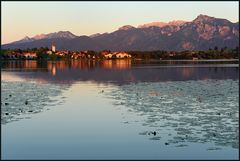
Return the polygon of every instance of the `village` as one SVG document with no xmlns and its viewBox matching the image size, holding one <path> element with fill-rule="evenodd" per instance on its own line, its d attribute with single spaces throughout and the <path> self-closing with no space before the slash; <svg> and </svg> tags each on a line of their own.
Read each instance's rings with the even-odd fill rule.
<svg viewBox="0 0 240 161">
<path fill-rule="evenodd" d="M 56 45 L 52 45 L 51 48 L 51 50 L 45 50 L 49 48 L 39 51 L 36 49 L 32 51 L 26 50 L 10 50 L 3 54 L 1 54 L 1 57 L 4 59 L 31 59 L 38 59 L 42 57 L 48 57 L 53 58 L 51 57 L 62 58 L 81 59 L 122 59 L 131 58 L 131 56 L 129 53 L 125 52 L 116 52 L 106 51 L 96 52 L 87 50 L 83 51 L 72 51 L 60 50 L 56 50 Z"/>
<path fill-rule="evenodd" d="M 190 50 L 182 51 L 164 51 L 160 50 L 156 51 L 114 51 L 107 50 L 99 51 L 86 50 L 82 51 L 58 50 L 56 49 L 56 45 L 52 44 L 50 49 L 47 47 L 28 49 L 20 50 L 22 49 L 1 49 L 1 60 L 51 60 L 68 59 L 75 60 L 96 59 L 100 60 L 117 59 L 123 59 L 146 60 L 152 59 L 159 60 L 191 60 L 216 59 L 238 59 L 239 53 L 238 55 L 239 48 L 237 47 L 233 49 L 225 48 L 218 49 L 217 46 L 216 48 L 203 51 L 188 51 Z"/>
</svg>

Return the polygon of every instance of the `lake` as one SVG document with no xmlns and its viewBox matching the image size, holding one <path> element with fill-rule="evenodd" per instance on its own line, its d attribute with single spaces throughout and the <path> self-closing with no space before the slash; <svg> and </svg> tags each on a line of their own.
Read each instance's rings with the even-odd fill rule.
<svg viewBox="0 0 240 161">
<path fill-rule="evenodd" d="M 110 60 L 100 61 L 96 60 L 86 61 L 75 60 L 69 61 L 27 61 L 1 61 L 1 106 L 2 110 L 1 117 L 2 138 L 1 139 L 1 159 L 239 159 L 239 66 L 237 60 L 187 61 L 150 61 Z"/>
</svg>

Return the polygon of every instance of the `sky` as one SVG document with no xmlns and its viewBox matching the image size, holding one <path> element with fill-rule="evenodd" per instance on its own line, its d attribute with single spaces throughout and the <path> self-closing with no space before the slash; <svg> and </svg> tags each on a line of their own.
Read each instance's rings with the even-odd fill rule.
<svg viewBox="0 0 240 161">
<path fill-rule="evenodd" d="M 5 2 L 1 1 L 1 44 L 4 44 L 19 40 L 27 36 L 32 37 L 36 35 L 44 33 L 44 34 L 61 31 L 69 31 L 78 36 L 83 35 L 87 35 L 87 36 L 98 33 L 112 32 L 124 25 L 131 25 L 136 27 L 143 24 L 153 22 L 168 22 L 174 20 L 179 20 L 192 21 L 200 14 L 212 16 L 218 18 L 222 18 L 230 20 L 232 22 L 238 22 L 239 16 L 239 1 L 208 1 L 201 2 L 187 1 L 183 2 L 175 1 L 156 2 L 140 1 L 139 2 L 133 1 L 103 2 L 91 1 L 80 2 L 74 1 L 70 2 L 64 1 L 40 2 Z"/>
</svg>

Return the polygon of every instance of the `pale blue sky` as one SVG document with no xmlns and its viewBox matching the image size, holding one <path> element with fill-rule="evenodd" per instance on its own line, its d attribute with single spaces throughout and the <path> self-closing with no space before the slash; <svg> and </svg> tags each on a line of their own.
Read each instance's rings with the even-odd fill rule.
<svg viewBox="0 0 240 161">
<path fill-rule="evenodd" d="M 159 21 L 164 22 L 175 20 L 180 20 L 191 21 L 196 18 L 200 14 L 204 14 L 215 17 L 228 19 L 233 22 L 237 22 L 239 18 L 238 16 L 239 10 L 238 6 L 240 2 L 236 1 L 216 2 L 217 1 L 208 2 L 177 2 L 179 1 L 171 2 L 168 1 L 164 2 L 143 2 L 145 1 L 137 2 L 134 1 L 130 2 L 85 2 L 57 2 L 1 2 L 2 22 L 1 21 L 2 33 L 2 44 L 18 40 L 26 36 L 34 36 L 37 34 L 61 31 L 69 31 L 77 35 L 89 35 L 97 33 L 111 32 L 116 30 L 123 25 L 132 25 L 136 27 L 141 24 Z"/>
</svg>

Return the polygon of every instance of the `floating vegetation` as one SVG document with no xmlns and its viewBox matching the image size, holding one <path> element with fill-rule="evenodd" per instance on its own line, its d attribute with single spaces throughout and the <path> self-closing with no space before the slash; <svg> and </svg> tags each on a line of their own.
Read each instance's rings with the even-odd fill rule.
<svg viewBox="0 0 240 161">
<path fill-rule="evenodd" d="M 152 140 L 160 140 L 162 138 L 160 137 L 152 137 L 148 139 Z"/>
<path fill-rule="evenodd" d="M 145 132 L 140 132 L 139 135 L 147 135 L 151 132 L 147 131 L 143 131 Z"/>
<path fill-rule="evenodd" d="M 157 136 L 153 137 L 149 135 L 149 131 L 140 132 L 139 135 L 144 135 L 151 140 L 161 137 L 166 141 L 165 145 L 172 144 L 177 144 L 176 147 L 183 147 L 189 145 L 186 143 L 209 143 L 211 142 L 219 146 L 231 146 L 232 148 L 239 149 L 239 102 L 239 80 L 233 80 L 229 79 L 223 80 L 209 80 L 188 81 L 173 81 L 149 83 L 150 82 L 131 83 L 126 85 L 122 85 L 110 92 L 105 92 L 104 95 L 109 98 L 115 100 L 112 104 L 127 108 L 126 112 L 136 114 L 141 118 L 140 124 L 147 128 L 151 128 L 156 131 Z M 166 132 L 171 131 L 171 135 L 162 136 L 158 129 L 161 128 Z M 217 150 L 220 148 L 211 148 L 205 150 Z M 186 144 L 178 144 L 183 142 Z"/>
<path fill-rule="evenodd" d="M 62 99 L 58 99 L 57 96 L 59 96 L 66 87 L 61 85 L 61 86 L 50 84 L 42 84 L 31 82 L 10 82 L 2 81 L 1 84 L 1 99 L 3 102 L 1 108 L 2 108 L 1 119 L 1 123 L 4 124 L 22 119 L 29 118 L 28 115 L 32 113 L 38 113 L 42 111 L 43 111 L 45 106 L 51 106 L 59 104 L 64 100 Z M 4 103 L 5 98 L 8 98 L 6 103 L 5 101 Z"/>
<path fill-rule="evenodd" d="M 180 144 L 175 146 L 176 147 L 185 147 L 189 145 L 184 144 Z"/>
<path fill-rule="evenodd" d="M 206 150 L 221 150 L 221 148 L 217 147 L 211 147 Z"/>
</svg>

